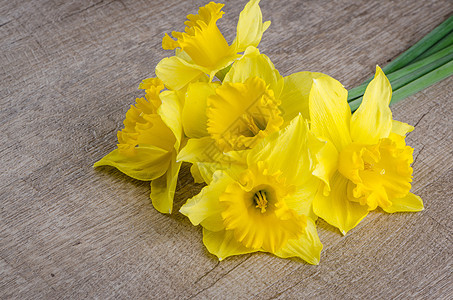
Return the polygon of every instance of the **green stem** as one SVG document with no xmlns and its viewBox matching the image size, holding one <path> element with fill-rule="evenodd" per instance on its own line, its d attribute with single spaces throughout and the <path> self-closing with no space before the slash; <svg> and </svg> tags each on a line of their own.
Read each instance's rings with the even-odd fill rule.
<svg viewBox="0 0 453 300">
<path fill-rule="evenodd" d="M 445 64 L 453 60 L 453 52 L 449 52 L 451 53 L 433 62 L 423 66 L 406 75 L 398 76 L 395 80 L 394 76 L 391 78 L 389 78 L 393 90 L 396 90 L 401 87 L 408 84 L 418 78 Z M 396 72 L 391 74 L 398 75 Z"/>
<path fill-rule="evenodd" d="M 423 76 L 400 88 L 396 90 L 393 94 L 391 102 L 392 104 L 397 102 L 414 94 L 432 85 L 452 75 L 453 75 L 453 61 L 450 61 L 442 66 L 428 73 Z"/>
<path fill-rule="evenodd" d="M 418 61 L 427 57 L 449 46 L 453 45 L 453 32 L 450 32 L 448 35 L 443 38 L 438 42 L 423 53 L 414 60 L 414 62 Z"/>
<path fill-rule="evenodd" d="M 451 36 L 453 33 L 453 16 L 450 17 L 434 29 L 413 46 L 407 50 L 383 68 L 383 71 L 387 74 L 389 74 L 396 70 L 408 65 L 412 61 L 418 61 L 437 52 L 446 46 L 451 45 Z M 367 84 L 374 78 L 372 77 L 363 82 L 360 86 L 354 88 L 349 91 L 348 101 L 352 101 L 354 99 L 362 96 Z"/>
<path fill-rule="evenodd" d="M 418 42 L 399 56 L 394 60 L 384 67 L 383 70 L 386 73 L 390 73 L 399 69 L 405 66 L 416 58 L 448 34 L 453 30 L 453 15 L 425 36 Z"/>
<path fill-rule="evenodd" d="M 392 86 L 392 89 L 395 90 L 400 87 L 407 84 L 412 81 L 444 64 L 453 59 L 453 45 L 452 45 L 430 56 L 409 65 L 401 69 L 387 75 L 388 78 Z M 358 98 L 363 96 L 364 93 L 368 84 L 366 83 L 352 89 L 348 92 L 348 102 L 352 101 Z"/>
<path fill-rule="evenodd" d="M 453 75 L 453 61 L 449 61 L 449 62 L 445 64 L 409 83 L 405 85 L 398 89 L 393 93 L 391 103 L 395 103 L 416 93 L 452 75 Z M 361 103 L 363 98 L 362 97 L 352 101 L 349 103 L 351 111 L 355 111 L 359 107 Z"/>
</svg>

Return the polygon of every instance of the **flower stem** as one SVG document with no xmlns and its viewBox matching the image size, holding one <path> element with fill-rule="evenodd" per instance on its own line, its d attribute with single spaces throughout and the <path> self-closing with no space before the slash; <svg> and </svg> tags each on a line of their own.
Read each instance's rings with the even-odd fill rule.
<svg viewBox="0 0 453 300">
<path fill-rule="evenodd" d="M 417 79 L 402 87 L 396 90 L 393 94 L 392 98 L 391 103 L 395 103 L 416 93 L 444 79 L 452 75 L 453 75 L 453 61 L 451 61 Z"/>
<path fill-rule="evenodd" d="M 452 75 L 453 75 L 453 59 L 447 63 L 439 67 L 409 83 L 401 87 L 395 91 L 392 96 L 391 103 L 393 104 L 422 90 Z M 355 111 L 360 105 L 362 101 L 362 97 L 352 101 L 349 103 L 351 111 Z"/>
<path fill-rule="evenodd" d="M 384 72 L 389 75 L 397 70 L 406 67 L 410 62 L 414 63 L 431 56 L 453 44 L 453 16 L 451 16 L 429 33 L 413 46 L 407 50 L 383 68 Z M 354 88 L 349 91 L 348 102 L 352 101 L 357 98 L 362 96 L 368 84 L 373 78 L 373 76 L 362 83 L 362 84 Z M 424 61 L 428 64 L 432 62 Z"/>
<path fill-rule="evenodd" d="M 412 81 L 448 62 L 453 59 L 453 45 L 450 46 L 412 64 L 389 74 L 387 76 L 392 86 L 392 89 L 395 90 L 402 86 L 407 84 Z M 348 94 L 348 102 L 352 101 L 360 97 L 362 97 L 367 87 L 368 83 L 363 84 L 350 90 Z"/>
<path fill-rule="evenodd" d="M 399 69 L 405 66 L 416 58 L 448 34 L 453 30 L 453 15 L 425 36 L 418 42 L 387 65 L 382 69 L 386 73 L 390 73 Z"/>
<path fill-rule="evenodd" d="M 414 62 L 418 61 L 427 57 L 449 46 L 453 45 L 453 31 L 439 41 L 434 45 L 419 56 L 414 60 Z"/>
<path fill-rule="evenodd" d="M 412 72 L 408 74 L 407 73 L 411 71 L 409 70 L 406 72 L 405 68 L 392 73 L 392 78 L 390 78 L 393 91 L 396 90 L 403 86 L 424 75 L 453 60 L 453 46 L 452 46 L 449 54 L 433 62 L 424 65 L 420 67 Z M 399 72 L 399 71 L 405 71 L 400 74 L 395 74 Z M 412 64 L 406 68 L 411 69 Z"/>
</svg>

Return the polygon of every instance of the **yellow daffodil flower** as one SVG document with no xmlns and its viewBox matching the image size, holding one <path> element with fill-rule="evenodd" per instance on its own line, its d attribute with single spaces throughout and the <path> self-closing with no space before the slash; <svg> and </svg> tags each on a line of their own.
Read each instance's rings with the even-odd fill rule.
<svg viewBox="0 0 453 300">
<path fill-rule="evenodd" d="M 329 142 L 319 160 L 323 163 L 324 167 L 318 169 L 319 173 L 329 177 L 330 181 L 314 200 L 314 210 L 317 215 L 339 229 L 344 234 L 358 224 L 370 211 L 380 207 L 388 213 L 423 210 L 423 203 L 421 198 L 409 192 L 411 188 L 412 175 L 413 149 L 405 145 L 405 135 L 414 129 L 410 125 L 393 120 L 389 105 L 391 99 L 392 89 L 388 80 L 381 69 L 377 66 L 375 76 L 366 89 L 361 106 L 352 116 L 347 101 L 347 92 L 339 82 L 329 77 L 323 77 L 315 79 L 309 98 L 311 129 L 314 134 Z"/>
<path fill-rule="evenodd" d="M 221 84 L 217 83 L 197 82 L 188 86 L 182 118 L 185 133 L 190 139 L 185 147 L 180 153 L 177 159 L 193 163 L 201 173 L 202 180 L 208 182 L 214 170 L 222 169 L 222 165 L 230 165 L 224 162 L 230 158 L 230 151 L 245 151 L 254 147 L 265 137 L 287 125 L 291 119 L 301 113 L 304 117 L 308 117 L 308 97 L 313 79 L 324 75 L 320 73 L 300 72 L 283 78 L 266 55 L 262 54 L 254 47 L 248 47 L 242 58 L 235 62 Z"/>
<path fill-rule="evenodd" d="M 308 130 L 308 123 L 298 116 L 286 128 L 268 136 L 252 150 L 248 151 L 242 167 L 216 171 L 210 184 L 204 188 L 198 195 L 190 199 L 179 211 L 188 217 L 193 225 L 201 224 L 203 228 L 203 241 L 209 252 L 215 255 L 221 260 L 229 256 L 260 251 L 269 252 L 283 258 L 290 257 L 299 257 L 312 264 L 318 264 L 322 245 L 318 237 L 314 221 L 316 217 L 312 210 L 312 200 L 320 184 L 320 180 L 312 174 L 316 169 L 317 161 L 315 155 L 325 144 L 314 137 Z"/>
<path fill-rule="evenodd" d="M 145 90 L 146 94 L 145 98 L 137 98 L 135 106 L 131 106 L 127 113 L 124 122 L 124 129 L 118 132 L 118 147 L 99 161 L 93 166 L 113 166 L 125 174 L 138 180 L 151 181 L 151 197 L 153 205 L 157 210 L 163 213 L 171 213 L 177 179 L 181 163 L 175 161 L 181 143 L 182 129 L 180 118 L 181 105 L 177 93 L 172 91 L 162 91 L 164 86 L 161 80 L 157 78 L 145 79 L 138 88 Z"/>
<path fill-rule="evenodd" d="M 249 46 L 257 46 L 259 43 L 264 32 L 270 25 L 270 21 L 262 23 L 262 14 L 259 5 L 259 0 L 250 0 L 240 14 L 237 26 L 237 36 L 233 43 L 229 45 L 215 23 L 225 14 L 221 10 L 224 4 L 211 2 L 203 7 L 200 7 L 197 15 L 190 14 L 187 17 L 185 32 L 177 32 L 173 31 L 172 35 L 176 40 L 172 39 L 167 33 L 164 37 L 162 43 L 163 48 L 167 50 L 177 49 L 176 56 L 163 59 L 156 67 L 156 73 L 158 77 L 162 79 L 166 86 L 174 90 L 180 89 L 204 74 L 208 74 L 212 80 L 216 73 L 230 65 L 235 59 L 239 57 L 238 53 L 243 51 Z"/>
</svg>

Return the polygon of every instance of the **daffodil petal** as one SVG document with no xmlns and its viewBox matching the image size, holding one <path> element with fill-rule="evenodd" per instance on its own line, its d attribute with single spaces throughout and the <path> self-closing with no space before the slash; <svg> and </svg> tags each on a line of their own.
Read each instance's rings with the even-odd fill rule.
<svg viewBox="0 0 453 300">
<path fill-rule="evenodd" d="M 170 163 L 171 153 L 163 149 L 152 146 L 147 147 L 137 147 L 132 150 L 125 153 L 118 149 L 113 150 L 99 161 L 94 164 L 94 167 L 103 166 L 111 166 L 116 168 L 125 174 L 132 178 L 144 181 L 153 180 L 163 175 L 166 171 Z"/>
<path fill-rule="evenodd" d="M 315 168 L 312 174 L 319 178 L 324 182 L 324 186 L 323 193 L 327 195 L 330 191 L 330 179 L 333 175 L 337 169 L 338 164 L 338 160 L 339 154 L 332 142 L 328 141 L 324 141 L 325 144 L 316 153 L 316 157 L 317 163 Z"/>
<path fill-rule="evenodd" d="M 222 206 L 219 201 L 219 197 L 224 192 L 226 188 L 233 180 L 223 171 L 217 171 L 213 177 L 213 181 L 207 186 L 202 189 L 200 193 L 190 199 L 181 207 L 180 212 L 189 218 L 192 224 L 196 226 L 200 224 L 205 228 L 211 231 L 219 231 L 224 229 L 223 220 L 221 214 L 222 210 Z"/>
<path fill-rule="evenodd" d="M 376 73 L 374 78 L 369 84 L 365 92 L 361 105 L 353 115 L 351 119 L 351 136 L 353 141 L 366 144 L 375 144 L 382 138 L 387 138 L 392 128 L 392 114 L 389 105 L 392 93 L 392 89 L 389 81 L 381 69 L 376 65 Z"/>
<path fill-rule="evenodd" d="M 326 76 L 314 79 L 309 98 L 309 105 L 311 125 L 311 130 L 319 137 L 332 141 L 339 153 L 345 146 L 351 143 L 350 130 L 350 123 L 351 113 L 350 108 L 347 102 L 347 90 L 336 80 L 330 77 Z"/>
<path fill-rule="evenodd" d="M 192 59 L 186 52 L 179 48 L 176 48 L 175 51 L 175 56 L 178 57 L 190 65 L 194 65 L 194 63 Z M 167 34 L 166 36 L 168 36 Z M 198 67 L 197 69 L 199 69 Z"/>
<path fill-rule="evenodd" d="M 284 82 L 283 78 L 275 68 L 273 64 L 267 56 L 260 53 L 258 49 L 253 47 L 248 47 L 241 59 L 235 62 L 230 70 L 226 75 L 223 82 L 238 83 L 244 83 L 248 78 L 256 76 L 264 80 L 265 82 L 274 93 L 274 97 L 278 99 L 282 91 Z"/>
<path fill-rule="evenodd" d="M 212 138 L 208 137 L 203 137 L 198 139 L 194 138 L 188 140 L 186 145 L 181 150 L 178 155 L 177 160 L 182 161 L 193 163 L 201 162 L 214 163 L 221 161 L 223 154 L 218 148 L 215 142 Z"/>
<path fill-rule="evenodd" d="M 194 180 L 195 183 L 203 183 L 204 181 L 204 179 L 202 175 L 198 166 L 198 163 L 193 163 L 191 166 L 190 171 Z"/>
<path fill-rule="evenodd" d="M 206 230 L 208 229 L 203 228 L 203 242 L 209 252 L 217 256 L 220 261 L 230 256 L 250 253 L 258 251 L 257 249 L 248 248 L 244 246 L 236 240 L 232 231 L 228 230 L 216 231 L 217 232 Z"/>
<path fill-rule="evenodd" d="M 303 181 L 312 176 L 311 174 L 314 167 L 307 146 L 308 128 L 308 124 L 301 116 L 297 116 L 286 128 L 267 137 L 258 145 L 249 152 L 247 159 L 248 165 L 252 165 L 255 161 L 267 161 L 270 172 L 283 172 L 285 177 L 288 181 L 288 183 L 303 186 Z"/>
<path fill-rule="evenodd" d="M 281 101 L 280 108 L 282 112 L 283 118 L 287 121 L 291 120 L 300 113 L 305 119 L 309 119 L 309 95 L 314 79 L 324 76 L 324 74 L 315 72 L 298 72 L 285 77 L 284 78 L 284 85 L 282 93 L 280 97 Z"/>
<path fill-rule="evenodd" d="M 406 134 L 414 130 L 414 127 L 406 123 L 394 120 L 392 120 L 392 127 L 391 132 L 394 133 L 395 133 L 401 136 L 406 136 Z"/>
<path fill-rule="evenodd" d="M 170 129 L 173 133 L 176 138 L 175 149 L 178 151 L 182 136 L 181 111 L 181 105 L 176 92 L 172 91 L 165 91 L 160 94 L 160 99 L 163 101 L 157 112 L 161 116 L 162 120 Z"/>
<path fill-rule="evenodd" d="M 206 113 L 208 96 L 215 94 L 215 88 L 219 85 L 215 83 L 198 82 L 189 85 L 186 94 L 184 106 L 182 112 L 182 124 L 186 135 L 190 138 L 200 138 L 210 135 L 207 131 L 207 117 Z"/>
<path fill-rule="evenodd" d="M 297 189 L 296 192 L 285 197 L 285 203 L 289 209 L 295 210 L 298 215 L 304 215 L 314 220 L 316 220 L 318 216 L 314 214 L 312 201 L 317 191 L 320 187 L 321 182 L 313 176 L 306 179 L 303 185 L 303 188 Z"/>
<path fill-rule="evenodd" d="M 252 46 L 257 47 L 261 39 L 263 34 L 267 29 L 270 25 L 271 22 L 269 21 L 262 23 L 262 13 L 259 4 L 260 0 L 250 0 L 246 5 L 240 14 L 237 26 L 237 38 L 236 36 L 237 50 L 239 52 L 244 51 L 248 46 Z"/>
<path fill-rule="evenodd" d="M 153 205 L 155 209 L 162 213 L 171 213 L 173 206 L 173 202 L 179 171 L 181 166 L 181 162 L 176 162 L 176 156 L 174 153 L 171 161 L 170 165 L 166 173 L 160 177 L 156 179 L 151 181 L 151 192 L 150 196 Z"/>
<path fill-rule="evenodd" d="M 331 179 L 331 193 L 326 197 L 322 192 L 318 192 L 313 203 L 314 213 L 332 225 L 338 228 L 342 233 L 344 235 L 358 224 L 368 213 L 368 205 L 361 205 L 357 202 L 350 201 L 348 198 L 348 179 L 344 177 L 338 172 L 336 172 Z"/>
<path fill-rule="evenodd" d="M 401 198 L 391 199 L 392 204 L 390 207 L 384 208 L 382 209 L 385 211 L 389 213 L 402 212 L 416 212 L 421 211 L 425 208 L 424 207 L 422 199 L 418 196 L 412 193 L 408 193 L 405 197 Z"/>
<path fill-rule="evenodd" d="M 240 175 L 245 169 L 245 164 L 243 163 L 244 159 L 239 161 L 226 161 L 219 163 L 197 163 L 198 168 L 203 179 L 205 183 L 210 184 L 216 171 L 224 170 L 233 178 L 238 179 Z"/>
<path fill-rule="evenodd" d="M 313 265 L 317 265 L 320 260 L 320 254 L 323 247 L 318 235 L 314 221 L 308 218 L 305 233 L 301 235 L 299 239 L 292 239 L 287 241 L 286 245 L 276 252 L 275 255 L 283 258 L 294 257 L 298 257 Z"/>
<path fill-rule="evenodd" d="M 199 173 L 202 179 L 206 184 L 210 184 L 214 173 L 219 170 L 224 170 L 225 168 L 221 165 L 217 163 L 196 163 L 199 171 Z"/>
<path fill-rule="evenodd" d="M 203 181 L 209 184 L 215 171 L 220 170 L 227 170 L 230 176 L 237 177 L 239 173 L 243 171 L 246 166 L 246 151 L 233 151 L 229 153 L 223 153 L 218 148 L 214 140 L 208 137 L 197 139 L 189 139 L 186 145 L 181 150 L 178 155 L 177 160 L 197 164 L 198 171 Z"/>
<path fill-rule="evenodd" d="M 178 57 L 174 56 L 173 57 L 165 58 L 160 61 L 157 65 L 155 71 L 156 75 L 161 79 L 168 88 L 174 90 L 178 90 L 184 87 L 189 83 L 196 80 L 203 75 L 202 71 L 196 68 L 191 64 L 186 62 L 182 59 Z"/>
</svg>

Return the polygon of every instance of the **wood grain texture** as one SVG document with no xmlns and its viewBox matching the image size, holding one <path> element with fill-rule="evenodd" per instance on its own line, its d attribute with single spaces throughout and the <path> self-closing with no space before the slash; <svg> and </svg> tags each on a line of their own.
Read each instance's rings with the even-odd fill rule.
<svg viewBox="0 0 453 300">
<path fill-rule="evenodd" d="M 171 54 L 160 49 L 161 39 L 165 32 L 182 29 L 185 15 L 196 12 L 202 1 L 34 1 L 2 0 L 0 4 L 0 108 L 0 160 L 2 167 L 0 178 L 0 294 L 3 299 L 62 298 L 193 298 L 197 299 L 230 298 L 284 299 L 289 298 L 445 298 L 453 298 L 453 216 L 452 212 L 453 186 L 453 105 L 452 78 L 447 79 L 393 106 L 394 118 L 416 126 L 406 140 L 415 150 L 413 191 L 424 198 L 426 210 L 420 213 L 390 214 L 375 211 L 345 237 L 324 222 L 319 220 L 319 234 L 324 246 L 319 267 L 308 265 L 298 260 L 286 260 L 262 253 L 233 257 L 220 262 L 206 251 L 201 241 L 201 231 L 180 214 L 163 215 L 154 210 L 149 199 L 149 184 L 131 179 L 110 168 L 92 169 L 92 164 L 113 149 L 125 112 L 139 94 L 136 87 L 142 79 L 153 76 L 155 66 L 160 59 Z M 352 87 L 373 73 L 376 64 L 383 65 L 405 50 L 448 17 L 453 10 L 453 3 L 447 0 L 361 1 L 278 1 L 262 0 L 264 19 L 273 21 L 259 48 L 269 56 L 283 76 L 302 70 L 323 72 L 335 77 L 348 87 Z M 233 41 L 238 15 L 246 1 L 227 1 L 220 27 L 229 41 Z M 174 212 L 202 186 L 193 184 L 186 165 L 180 174 Z"/>
</svg>

